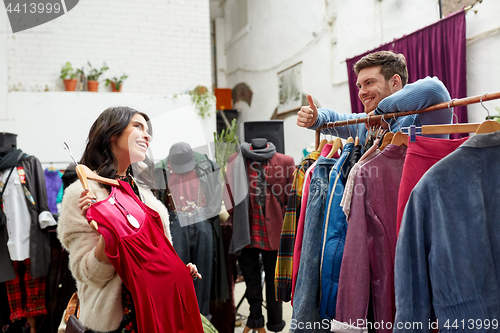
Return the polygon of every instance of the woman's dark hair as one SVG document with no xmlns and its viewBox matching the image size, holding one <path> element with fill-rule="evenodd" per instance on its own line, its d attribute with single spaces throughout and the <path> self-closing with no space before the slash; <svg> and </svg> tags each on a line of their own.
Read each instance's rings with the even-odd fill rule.
<svg viewBox="0 0 500 333">
<path fill-rule="evenodd" d="M 126 129 L 130 122 L 132 117 L 137 114 L 142 115 L 148 123 L 148 132 L 152 137 L 152 129 L 149 117 L 145 114 L 129 107 L 118 106 L 109 108 L 103 111 L 92 125 L 89 132 L 86 147 L 80 162 L 93 170 L 102 177 L 112 178 L 116 175 L 117 169 L 117 161 L 111 150 L 111 140 L 115 135 L 119 135 Z M 141 162 L 146 164 L 146 168 L 138 166 L 137 163 L 132 163 L 131 174 L 143 182 L 152 189 L 155 189 L 154 162 L 146 155 L 145 160 Z"/>
</svg>

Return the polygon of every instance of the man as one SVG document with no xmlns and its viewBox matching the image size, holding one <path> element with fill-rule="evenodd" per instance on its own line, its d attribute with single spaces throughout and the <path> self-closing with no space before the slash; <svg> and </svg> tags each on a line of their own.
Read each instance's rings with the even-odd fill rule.
<svg viewBox="0 0 500 333">
<path fill-rule="evenodd" d="M 317 109 L 310 95 L 308 97 L 309 106 L 303 106 L 298 113 L 297 125 L 315 130 L 328 122 L 341 121 L 353 118 L 353 125 L 338 127 L 334 129 L 324 129 L 322 133 L 337 135 L 342 138 L 347 138 L 352 135 L 357 135 L 361 142 L 365 142 L 367 135 L 367 125 L 355 123 L 355 119 L 372 115 L 378 115 L 388 113 L 420 110 L 433 105 L 451 100 L 449 93 L 443 83 L 436 77 L 427 77 L 407 85 L 408 75 L 405 56 L 401 54 L 396 54 L 390 51 L 381 51 L 366 55 L 357 62 L 354 67 L 357 76 L 358 95 L 364 106 L 365 114 L 344 114 L 328 109 Z M 447 109 L 441 110 L 387 120 L 391 132 L 396 132 L 402 127 L 452 123 L 452 113 Z M 438 135 L 433 137 L 448 138 L 448 135 Z"/>
</svg>

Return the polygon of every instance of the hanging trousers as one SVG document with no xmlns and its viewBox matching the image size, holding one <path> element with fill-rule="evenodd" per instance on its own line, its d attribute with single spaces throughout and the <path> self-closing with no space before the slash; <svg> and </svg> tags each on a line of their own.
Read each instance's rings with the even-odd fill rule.
<svg viewBox="0 0 500 333">
<path fill-rule="evenodd" d="M 264 318 L 262 312 L 262 301 L 263 303 L 262 290 L 261 267 L 258 254 L 262 255 L 263 266 L 265 274 L 266 296 L 267 317 L 268 321 L 266 326 L 269 331 L 278 332 L 283 330 L 285 323 L 282 319 L 282 302 L 275 299 L 274 278 L 277 255 L 277 251 L 269 251 L 256 248 L 244 248 L 238 258 L 239 265 L 246 284 L 246 293 L 245 295 L 250 306 L 250 314 L 247 323 L 247 327 L 255 329 L 264 327 Z"/>
<path fill-rule="evenodd" d="M 174 248 L 182 261 L 186 264 L 190 262 L 196 265 L 199 272 L 202 276 L 202 279 L 195 279 L 194 285 L 200 311 L 200 313 L 210 320 L 211 316 L 209 312 L 213 270 L 213 262 L 214 258 L 213 251 L 213 237 L 212 226 L 210 222 L 202 217 L 193 215 L 192 217 L 193 221 L 200 221 L 181 227 L 178 216 L 172 213 L 170 216 L 172 218 L 171 231 L 172 239 Z M 187 219 L 187 216 L 181 217 Z"/>
</svg>

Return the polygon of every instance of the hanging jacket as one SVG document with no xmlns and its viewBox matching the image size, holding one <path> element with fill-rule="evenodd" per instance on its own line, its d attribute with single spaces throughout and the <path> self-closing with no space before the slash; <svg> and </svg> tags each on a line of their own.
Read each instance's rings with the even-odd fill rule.
<svg viewBox="0 0 500 333">
<path fill-rule="evenodd" d="M 279 247 L 280 238 L 284 214 L 288 197 L 293 179 L 293 173 L 295 169 L 295 165 L 292 157 L 281 153 L 277 153 L 269 159 L 269 165 L 267 169 L 268 179 L 268 190 L 266 191 L 265 214 L 266 228 L 270 246 L 273 251 L 277 251 Z M 232 245 L 230 249 L 230 253 L 236 253 L 246 246 L 250 244 L 250 232 L 249 227 L 250 209 L 254 203 L 254 196 L 247 196 L 249 199 L 248 205 L 237 205 L 230 212 L 233 217 L 233 230 L 241 226 L 241 234 L 233 232 Z M 234 179 L 237 166 L 236 160 L 240 159 L 244 160 L 241 154 L 236 153 L 229 156 L 228 163 L 227 176 L 230 190 L 233 191 L 236 182 L 243 181 L 248 185 L 248 174 L 246 176 L 244 163 L 239 163 L 239 167 L 243 169 L 240 174 L 245 174 L 246 179 Z M 234 218 L 236 210 L 239 210 L 239 219 Z M 226 200 L 226 202 L 235 201 L 233 197 Z"/>
<path fill-rule="evenodd" d="M 25 173 L 26 183 L 26 187 L 32 196 L 34 203 L 26 196 L 25 197 L 31 220 L 30 235 L 30 248 L 31 274 L 34 279 L 48 274 L 50 260 L 50 241 L 47 228 L 42 229 L 39 221 L 50 221 L 50 225 L 56 223 L 48 207 L 44 172 L 40 162 L 36 157 L 25 154 L 17 165 L 23 167 Z M 0 228 L 0 283 L 15 279 L 15 273 L 7 246 L 8 237 L 7 228 Z M 19 177 L 15 169 L 11 177 Z"/>
<path fill-rule="evenodd" d="M 335 314 L 340 271 L 347 229 L 347 222 L 345 214 L 340 205 L 346 180 L 350 155 L 353 148 L 353 143 L 347 143 L 343 149 L 342 154 L 333 167 L 330 173 L 329 187 L 323 224 L 323 232 L 321 240 L 322 246 L 321 255 L 320 272 L 321 276 L 320 281 L 321 292 L 320 297 L 320 316 L 324 319 L 332 319 Z"/>
<path fill-rule="evenodd" d="M 280 241 L 280 246 L 277 258 L 275 274 L 275 291 L 276 299 L 282 301 L 287 302 L 291 301 L 292 283 L 293 255 L 298 218 L 300 214 L 301 206 L 303 182 L 306 170 L 315 162 L 321 153 L 318 151 L 313 151 L 307 157 L 303 159 L 301 163 L 294 172 L 294 177 L 283 222 Z"/>
</svg>

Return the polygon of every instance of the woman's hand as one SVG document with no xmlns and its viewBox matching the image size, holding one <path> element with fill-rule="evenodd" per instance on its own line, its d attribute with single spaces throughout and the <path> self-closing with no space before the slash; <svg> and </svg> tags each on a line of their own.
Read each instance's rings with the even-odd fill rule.
<svg viewBox="0 0 500 333">
<path fill-rule="evenodd" d="M 193 263 L 189 263 L 185 266 L 189 269 L 191 276 L 192 274 L 193 279 L 197 279 L 198 278 L 202 279 L 202 275 L 198 273 L 198 271 L 196 265 L 192 264 Z"/>
<path fill-rule="evenodd" d="M 103 236 L 101 234 L 98 242 L 95 248 L 94 253 L 97 259 L 102 262 L 104 263 L 111 264 L 109 258 L 105 252 L 105 241 Z"/>
<path fill-rule="evenodd" d="M 96 202 L 98 200 L 97 199 L 94 195 L 90 193 L 88 189 L 83 191 L 82 190 L 79 200 L 79 207 L 81 211 L 82 216 L 86 217 L 86 213 L 91 204 Z"/>
</svg>

